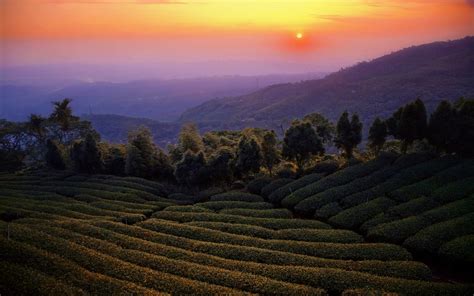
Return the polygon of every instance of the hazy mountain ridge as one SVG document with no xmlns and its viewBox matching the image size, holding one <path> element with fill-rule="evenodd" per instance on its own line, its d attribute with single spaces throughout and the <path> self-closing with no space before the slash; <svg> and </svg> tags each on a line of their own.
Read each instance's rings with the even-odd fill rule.
<svg viewBox="0 0 474 296">
<path fill-rule="evenodd" d="M 216 121 L 237 120 L 248 121 L 273 120 L 299 117 L 312 112 L 320 112 L 334 120 L 345 109 L 356 111 L 366 120 L 372 120 L 376 115 L 387 116 L 399 106 L 418 97 L 422 98 L 430 109 L 442 99 L 454 100 L 462 96 L 474 96 L 474 37 L 467 37 L 456 41 L 438 42 L 419 46 L 415 46 L 366 62 L 360 63 L 354 66 L 329 75 L 323 79 L 271 86 L 247 95 L 229 99 L 212 100 L 185 112 L 181 117 L 181 121 Z"/>
</svg>

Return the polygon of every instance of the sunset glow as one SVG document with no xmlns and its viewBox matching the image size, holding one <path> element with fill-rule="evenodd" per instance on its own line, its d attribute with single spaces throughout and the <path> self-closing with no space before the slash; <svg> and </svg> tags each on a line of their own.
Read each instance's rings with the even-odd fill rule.
<svg viewBox="0 0 474 296">
<path fill-rule="evenodd" d="M 462 0 L 410 1 L 381 0 L 377 1 L 353 0 L 330 1 L 316 0 L 286 1 L 262 0 L 208 0 L 204 1 L 152 0 L 1 0 L 0 5 L 1 41 L 6 51 L 3 55 L 4 63 L 15 64 L 59 63 L 72 61 L 82 63 L 115 62 L 144 63 L 161 60 L 191 62 L 223 59 L 244 60 L 266 59 L 272 61 L 305 59 L 305 64 L 311 63 L 324 69 L 331 69 L 392 51 L 409 45 L 444 39 L 453 39 L 474 34 L 474 7 L 471 1 Z M 351 48 L 351 53 L 347 54 L 346 48 Z M 291 35 L 293 40 L 286 40 Z"/>
</svg>

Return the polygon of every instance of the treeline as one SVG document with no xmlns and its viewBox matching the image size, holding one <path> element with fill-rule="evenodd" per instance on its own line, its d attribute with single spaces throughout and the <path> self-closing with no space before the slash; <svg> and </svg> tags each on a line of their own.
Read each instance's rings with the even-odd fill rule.
<svg viewBox="0 0 474 296">
<path fill-rule="evenodd" d="M 357 114 L 343 113 L 335 125 L 320 114 L 314 113 L 294 121 L 286 131 L 282 140 L 278 139 L 275 131 L 255 128 L 248 128 L 241 131 L 213 131 L 201 136 L 195 124 L 183 124 L 177 144 L 168 146 L 166 151 L 155 145 L 149 130 L 143 127 L 129 133 L 127 144 L 114 144 L 101 141 L 98 134 L 89 123 L 73 115 L 69 99 L 53 103 L 54 110 L 48 118 L 32 114 L 27 122 L 17 123 L 0 120 L 0 162 L 2 169 L 14 170 L 23 166 L 30 167 L 46 166 L 56 169 L 67 169 L 86 174 L 105 174 L 134 176 L 174 183 L 191 188 L 229 185 L 238 180 L 244 180 L 263 174 L 288 178 L 315 171 L 319 165 L 330 162 L 336 165 L 354 158 L 370 158 L 382 151 L 395 149 L 405 153 L 411 149 L 423 149 L 434 150 L 440 153 L 455 153 L 470 156 L 474 150 L 474 101 L 462 99 L 453 104 L 443 101 L 428 119 L 424 103 L 419 100 L 402 107 L 389 118 L 384 120 L 377 118 L 370 128 L 367 151 L 361 151 L 357 149 L 362 141 L 362 124 Z M 339 149 L 340 155 L 327 155 L 326 150 L 332 147 Z"/>
</svg>

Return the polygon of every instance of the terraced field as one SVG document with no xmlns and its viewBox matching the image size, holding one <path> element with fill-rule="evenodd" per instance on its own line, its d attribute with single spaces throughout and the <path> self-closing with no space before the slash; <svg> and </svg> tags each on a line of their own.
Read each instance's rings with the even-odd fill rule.
<svg viewBox="0 0 474 296">
<path fill-rule="evenodd" d="M 192 203 L 182 195 L 170 194 L 164 185 L 141 179 L 106 176 L 81 176 L 56 173 L 1 174 L 0 178 L 1 252 L 0 294 L 5 295 L 136 295 L 186 294 L 205 295 L 264 294 L 297 295 L 467 295 L 473 295 L 474 285 L 433 281 L 431 269 L 423 263 L 415 261 L 410 251 L 417 246 L 426 247 L 427 238 L 437 242 L 428 249 L 453 258 L 463 258 L 472 246 L 473 239 L 469 225 L 472 221 L 472 183 L 469 176 L 474 174 L 474 163 L 449 157 L 438 159 L 416 156 L 396 159 L 389 157 L 345 169 L 328 176 L 310 175 L 295 181 L 269 182 L 262 195 L 236 191 L 212 195 L 207 201 Z M 426 223 L 399 245 L 400 240 L 382 239 L 372 233 L 382 226 L 400 222 L 409 217 L 419 217 Z M 290 206 L 289 200 L 297 207 L 312 204 L 304 209 L 320 217 L 321 209 L 332 204 L 339 209 L 319 219 L 297 219 L 292 210 L 275 206 L 280 203 Z M 337 217 L 356 211 L 347 221 Z M 363 238 L 367 232 L 371 242 Z M 357 188 L 348 186 L 352 182 Z"/>
</svg>

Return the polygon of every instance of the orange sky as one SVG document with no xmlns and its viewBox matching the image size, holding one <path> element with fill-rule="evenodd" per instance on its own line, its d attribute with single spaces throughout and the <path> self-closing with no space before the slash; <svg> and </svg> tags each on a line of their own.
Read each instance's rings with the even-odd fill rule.
<svg viewBox="0 0 474 296">
<path fill-rule="evenodd" d="M 0 15 L 2 58 L 2 64 L 83 63 L 146 63 L 150 61 L 171 61 L 190 62 L 212 60 L 263 60 L 302 63 L 327 70 L 377 56 L 406 46 L 439 40 L 454 39 L 474 34 L 474 0 L 403 0 L 333 0 L 329 1 L 315 0 L 309 1 L 287 0 L 160 0 L 0 0 Z M 301 39 L 294 38 L 298 31 L 304 35 Z"/>
</svg>

